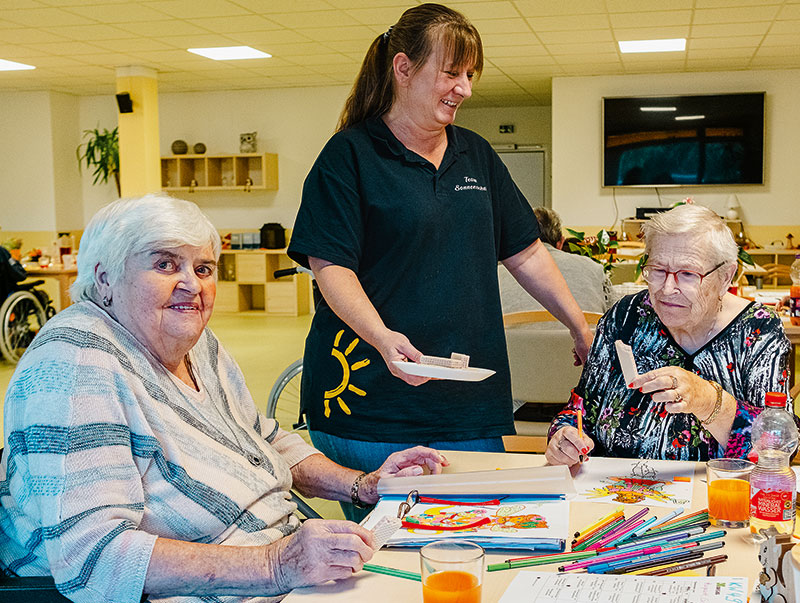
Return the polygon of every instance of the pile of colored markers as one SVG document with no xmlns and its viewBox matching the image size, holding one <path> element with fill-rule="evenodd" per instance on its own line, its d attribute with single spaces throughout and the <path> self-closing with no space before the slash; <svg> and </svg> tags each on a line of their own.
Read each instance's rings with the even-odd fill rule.
<svg viewBox="0 0 800 603">
<path fill-rule="evenodd" d="M 575 534 L 571 552 L 509 559 L 502 563 L 490 564 L 487 569 L 491 571 L 529 567 L 541 565 L 558 564 L 558 571 L 619 574 L 665 575 L 704 567 L 711 574 L 715 565 L 727 560 L 727 555 L 704 556 L 706 552 L 722 548 L 725 543 L 721 540 L 726 534 L 725 530 L 705 531 L 710 526 L 707 509 L 682 517 L 683 508 L 679 508 L 660 518 L 654 516 L 646 520 L 649 509 L 645 508 L 626 519 L 621 505 L 613 512 L 599 519 L 591 525 Z"/>
</svg>

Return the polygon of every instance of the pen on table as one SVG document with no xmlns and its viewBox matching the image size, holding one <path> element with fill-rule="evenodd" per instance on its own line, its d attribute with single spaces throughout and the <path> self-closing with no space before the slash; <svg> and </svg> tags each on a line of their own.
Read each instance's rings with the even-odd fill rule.
<svg viewBox="0 0 800 603">
<path fill-rule="evenodd" d="M 703 528 L 694 528 L 663 535 L 659 535 L 637 539 L 633 542 L 627 543 L 622 545 L 611 547 L 601 547 L 596 551 L 601 552 L 611 550 L 628 550 L 637 548 L 641 548 L 652 545 L 675 541 L 683 539 L 688 539 L 694 536 L 702 534 L 706 530 Z"/>
<path fill-rule="evenodd" d="M 575 532 L 574 536 L 576 539 L 580 539 L 609 521 L 613 520 L 617 516 L 622 515 L 624 510 L 624 505 L 619 505 L 615 510 L 600 518 L 579 532 Z"/>
<path fill-rule="evenodd" d="M 573 551 L 580 550 L 584 550 L 588 547 L 599 541 L 613 530 L 621 525 L 625 522 L 624 516 L 619 516 L 613 521 L 584 540 L 574 543 L 572 549 Z"/>
<path fill-rule="evenodd" d="M 623 538 L 619 540 L 619 543 L 622 543 L 626 541 L 639 536 L 645 532 L 659 519 L 655 516 L 646 521 L 641 525 L 634 530 L 627 533 Z"/>
<path fill-rule="evenodd" d="M 674 519 L 678 516 L 683 513 L 684 509 L 683 507 L 679 507 L 669 513 L 660 518 L 658 518 L 654 524 L 649 529 L 654 529 Z"/>
<path fill-rule="evenodd" d="M 546 554 L 542 555 L 529 556 L 510 558 L 506 559 L 504 563 L 510 563 L 535 559 L 545 559 L 556 556 L 561 557 L 568 554 L 573 555 L 577 558 L 585 558 L 597 556 L 597 551 L 585 551 L 569 552 L 565 551 L 563 552 Z"/>
<path fill-rule="evenodd" d="M 702 545 L 694 543 L 690 545 L 676 546 L 673 544 L 661 552 L 647 555 L 642 555 L 637 558 L 633 558 L 618 562 L 613 561 L 603 564 L 603 566 L 595 566 L 604 572 L 613 569 L 631 569 L 639 563 L 659 559 L 670 558 L 677 555 L 692 553 L 702 553 L 707 550 L 712 550 L 723 547 L 725 543 L 709 543 Z M 686 548 L 686 546 L 691 546 L 691 548 Z"/>
<path fill-rule="evenodd" d="M 649 512 L 649 508 L 645 507 L 636 513 L 616 528 L 613 530 L 605 534 L 603 538 L 586 548 L 597 548 L 603 544 L 613 541 L 615 537 L 620 535 L 630 529 L 630 526 L 635 525 L 640 525 L 636 523 Z"/>
<path fill-rule="evenodd" d="M 663 530 L 659 529 L 655 530 L 649 530 L 644 534 L 642 538 L 649 538 L 669 535 L 671 534 L 683 532 L 689 530 L 699 529 L 704 530 L 712 525 L 710 523 L 706 518 L 702 523 L 682 525 L 668 528 Z"/>
<path fill-rule="evenodd" d="M 421 582 L 421 574 L 414 572 L 372 564 L 364 564 L 363 569 L 370 572 L 382 574 Z"/>
<path fill-rule="evenodd" d="M 587 559 L 581 560 L 559 567 L 558 571 L 569 571 L 586 567 L 590 565 L 620 560 L 661 552 L 663 550 L 661 546 L 653 546 L 644 549 L 612 554 L 608 553 Z"/>
<path fill-rule="evenodd" d="M 594 529 L 577 538 L 572 541 L 572 547 L 576 546 L 585 542 L 604 531 L 613 524 L 618 525 L 625 520 L 624 516 L 621 512 L 614 515 Z"/>
<path fill-rule="evenodd" d="M 622 539 L 626 536 L 633 530 L 645 523 L 644 519 L 639 519 L 626 526 L 622 526 L 616 531 L 594 545 L 592 546 L 595 548 L 605 547 L 620 543 Z"/>
<path fill-rule="evenodd" d="M 707 558 L 703 558 L 690 561 L 671 566 L 655 569 L 639 575 L 660 576 L 696 569 L 703 567 L 709 568 L 717 564 L 727 561 L 728 556 L 723 554 Z"/>
<path fill-rule="evenodd" d="M 696 546 L 690 549 L 677 549 L 653 555 L 651 560 L 634 561 L 628 565 L 627 561 L 618 563 L 611 562 L 611 568 L 602 573 L 616 574 L 627 573 L 648 567 L 653 567 L 659 563 L 663 565 L 665 560 L 669 560 L 669 562 L 679 562 L 696 558 L 702 558 L 706 551 L 715 550 L 724 547 L 725 542 L 719 542 L 715 543 L 708 543 Z M 691 557 L 683 558 L 683 555 L 691 555 Z M 650 563 L 655 561 L 655 565 Z"/>
<path fill-rule="evenodd" d="M 579 553 L 565 552 L 560 555 L 556 554 L 539 559 L 536 558 L 527 560 L 500 562 L 502 563 L 489 564 L 486 571 L 496 571 L 551 564 L 569 562 L 580 558 L 580 555 L 586 555 L 583 552 Z"/>
<path fill-rule="evenodd" d="M 685 525 L 693 522 L 694 521 L 700 521 L 708 516 L 708 508 L 700 511 L 687 515 L 678 519 L 677 518 L 663 523 L 656 528 L 651 528 L 650 532 L 668 529 L 676 526 Z"/>
</svg>

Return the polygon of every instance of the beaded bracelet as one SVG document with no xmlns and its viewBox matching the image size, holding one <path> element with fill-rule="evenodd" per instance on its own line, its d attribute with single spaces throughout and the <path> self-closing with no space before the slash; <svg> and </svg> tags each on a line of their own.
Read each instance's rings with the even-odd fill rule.
<svg viewBox="0 0 800 603">
<path fill-rule="evenodd" d="M 362 479 L 367 475 L 364 471 L 355 478 L 355 479 L 351 487 L 350 493 L 351 499 L 352 504 L 358 508 L 368 508 L 370 505 L 363 503 L 359 497 L 359 490 Z"/>
<path fill-rule="evenodd" d="M 712 423 L 716 418 L 721 410 L 722 406 L 723 396 L 723 389 L 721 385 L 714 381 L 709 381 L 716 391 L 716 400 L 714 408 L 712 412 L 706 420 L 700 420 L 701 424 L 706 427 Z"/>
</svg>

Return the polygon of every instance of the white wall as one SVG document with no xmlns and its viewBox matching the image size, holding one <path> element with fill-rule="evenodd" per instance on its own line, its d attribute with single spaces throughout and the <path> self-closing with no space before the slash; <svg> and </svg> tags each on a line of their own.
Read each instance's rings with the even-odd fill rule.
<svg viewBox="0 0 800 603">
<path fill-rule="evenodd" d="M 545 202 L 549 206 L 551 195 L 551 149 L 552 145 L 551 128 L 551 107 L 512 107 L 490 108 L 470 108 L 468 100 L 458 111 L 456 119 L 456 124 L 474 131 L 479 134 L 493 144 L 504 144 L 513 143 L 519 145 L 540 144 L 545 150 Z M 513 134 L 499 134 L 499 128 L 500 124 L 512 124 L 516 128 Z"/>
<path fill-rule="evenodd" d="M 0 94 L 0 163 L 3 171 L 0 180 L 0 227 L 7 231 L 54 230 L 56 217 L 54 207 L 53 156 L 50 109 L 50 92 L 9 92 Z"/>
<path fill-rule="evenodd" d="M 79 202 L 81 195 L 81 179 L 76 158 L 77 136 L 79 125 L 79 99 L 75 96 L 57 93 L 50 93 L 50 109 L 52 148 L 51 152 L 53 168 L 52 172 L 55 216 L 55 229 L 59 231 L 68 231 L 81 230 L 84 224 L 82 208 Z"/>
<path fill-rule="evenodd" d="M 333 132 L 349 87 L 329 87 L 253 90 L 201 93 L 164 94 L 159 96 L 161 155 L 171 154 L 170 145 L 176 139 L 186 140 L 190 148 L 197 142 L 204 142 L 208 153 L 239 153 L 239 133 L 257 131 L 258 151 L 276 153 L 279 157 L 279 191 L 238 191 L 182 193 L 184 197 L 197 203 L 207 214 L 218 229 L 259 228 L 265 223 L 278 222 L 287 227 L 292 227 L 300 201 L 303 182 L 315 159 Z"/>
<path fill-rule="evenodd" d="M 636 206 L 660 206 L 655 189 L 601 188 L 601 100 L 602 96 L 714 93 L 766 91 L 765 185 L 740 186 L 659 188 L 664 207 L 687 196 L 721 214 L 725 214 L 725 201 L 732 192 L 738 195 L 742 208 L 743 220 L 750 225 L 800 224 L 800 171 L 797 160 L 797 144 L 800 139 L 800 114 L 797 110 L 797 96 L 800 89 L 800 70 L 777 70 L 773 71 L 755 71 L 554 78 L 552 90 L 552 126 L 553 140 L 552 195 L 553 208 L 560 213 L 565 223 L 584 226 L 611 226 L 614 220 L 614 192 L 618 204 L 620 218 L 634 216 Z"/>
<path fill-rule="evenodd" d="M 84 97 L 79 98 L 78 119 L 78 128 L 76 145 L 84 141 L 82 133 L 86 130 L 100 129 L 101 133 L 104 129 L 113 130 L 118 124 L 118 110 L 115 98 L 112 94 L 106 96 Z M 79 206 L 82 210 L 82 222 L 83 228 L 98 209 L 118 197 L 116 186 L 112 179 L 108 183 L 93 185 L 91 172 L 83 168 L 82 173 Z M 74 160 L 74 151 L 72 156 Z"/>
</svg>

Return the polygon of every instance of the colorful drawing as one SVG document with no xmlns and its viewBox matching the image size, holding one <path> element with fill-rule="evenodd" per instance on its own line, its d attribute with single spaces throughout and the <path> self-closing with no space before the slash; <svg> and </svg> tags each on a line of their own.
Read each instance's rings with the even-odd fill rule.
<svg viewBox="0 0 800 603">
<path fill-rule="evenodd" d="M 444 506 L 432 507 L 419 514 L 405 517 L 405 521 L 427 526 L 426 532 L 430 532 L 430 527 L 440 527 L 451 530 L 463 527 L 463 531 L 475 532 L 480 528 L 498 532 L 515 533 L 520 530 L 539 529 L 546 529 L 548 525 L 546 520 L 542 515 L 534 514 L 517 514 L 525 509 L 525 505 L 514 505 L 512 506 L 500 506 L 493 514 L 490 508 L 465 508 L 461 506 Z M 482 519 L 488 519 L 488 522 L 482 522 L 479 526 L 471 527 Z M 417 532 L 413 529 L 407 528 L 409 532 Z"/>
<path fill-rule="evenodd" d="M 324 392 L 325 417 L 329 418 L 331 413 L 330 404 L 330 400 L 335 398 L 341 410 L 347 415 L 352 415 L 351 410 L 340 396 L 345 390 L 347 390 L 359 396 L 366 396 L 366 392 L 350 383 L 350 377 L 352 372 L 369 365 L 370 359 L 363 359 L 352 364 L 349 363 L 347 357 L 352 352 L 359 342 L 359 338 L 354 338 L 342 354 L 338 347 L 345 330 L 340 330 L 335 337 L 334 343 L 330 354 L 339 361 L 342 367 L 342 378 L 340 383 L 334 388 Z"/>
<path fill-rule="evenodd" d="M 691 503 L 693 468 L 670 461 L 621 459 L 593 458 L 582 467 L 575 479 L 578 492 L 578 500 L 594 500 L 605 499 L 609 502 L 628 504 L 654 504 L 658 506 L 685 505 Z"/>
</svg>

